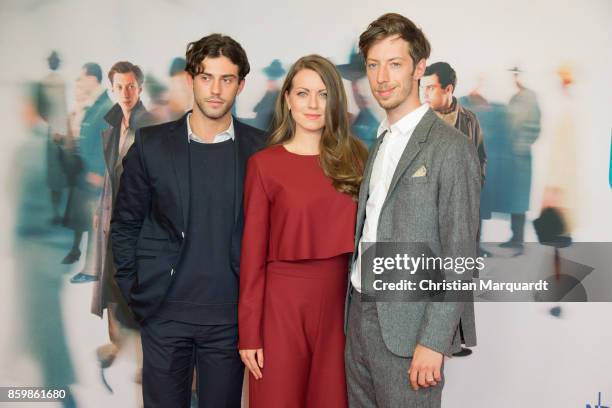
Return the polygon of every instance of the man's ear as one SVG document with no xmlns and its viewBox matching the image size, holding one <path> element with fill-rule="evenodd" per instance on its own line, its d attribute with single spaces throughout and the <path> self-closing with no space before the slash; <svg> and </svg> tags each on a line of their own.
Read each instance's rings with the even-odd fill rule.
<svg viewBox="0 0 612 408">
<path fill-rule="evenodd" d="M 186 80 L 188 87 L 193 88 L 193 83 L 194 79 L 191 74 L 187 74 L 189 75 L 186 75 Z"/>
<path fill-rule="evenodd" d="M 240 94 L 244 88 L 245 84 L 245 80 L 244 78 L 240 80 L 237 94 Z"/>
<path fill-rule="evenodd" d="M 454 88 L 452 84 L 448 84 L 450 85 L 447 85 L 444 89 L 446 93 L 448 93 L 453 94 L 454 92 Z"/>
<path fill-rule="evenodd" d="M 426 69 L 426 59 L 421 59 L 416 65 L 414 70 L 413 79 L 416 80 L 420 80 L 424 74 Z"/>
</svg>

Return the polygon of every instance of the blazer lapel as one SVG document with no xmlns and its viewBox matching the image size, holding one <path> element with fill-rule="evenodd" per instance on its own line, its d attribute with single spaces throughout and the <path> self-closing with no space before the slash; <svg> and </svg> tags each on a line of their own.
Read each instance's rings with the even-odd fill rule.
<svg viewBox="0 0 612 408">
<path fill-rule="evenodd" d="M 426 141 L 430 130 L 436 118 L 436 114 L 429 108 L 414 130 L 412 135 L 403 152 L 395 171 L 385 199 L 386 203 L 393 192 L 398 182 L 420 151 L 423 145 Z"/>
<path fill-rule="evenodd" d="M 369 186 L 374 162 L 383 139 L 386 134 L 386 130 L 377 139 L 370 151 L 368 160 L 364 172 L 364 176 L 360 188 L 357 213 L 355 241 L 355 254 L 357 250 L 357 246 L 359 242 L 365 216 L 365 212 L 368 196 L 369 198 Z"/>
<path fill-rule="evenodd" d="M 175 123 L 167 137 L 167 141 L 172 158 L 172 163 L 176 180 L 176 185 L 178 189 L 181 205 L 183 226 L 182 226 L 183 232 L 188 224 L 190 189 L 190 173 L 189 168 L 190 164 L 188 135 L 187 130 L 186 120 L 187 114 Z"/>
<path fill-rule="evenodd" d="M 233 118 L 233 121 L 235 133 L 235 137 L 234 141 L 235 145 L 235 188 L 234 213 L 235 223 L 237 222 L 242 208 L 243 190 L 245 174 L 246 162 L 252 150 L 252 146 L 248 142 L 249 140 L 244 127 L 239 121 Z"/>
</svg>

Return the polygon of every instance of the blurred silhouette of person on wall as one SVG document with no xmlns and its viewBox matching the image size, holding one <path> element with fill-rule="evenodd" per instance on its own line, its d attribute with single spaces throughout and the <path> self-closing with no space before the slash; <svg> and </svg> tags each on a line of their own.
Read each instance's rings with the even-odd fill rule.
<svg viewBox="0 0 612 408">
<path fill-rule="evenodd" d="M 262 69 L 262 72 L 267 76 L 266 87 L 266 92 L 260 101 L 255 106 L 253 110 L 256 114 L 254 119 L 249 124 L 262 130 L 268 130 L 271 124 L 276 101 L 278 96 L 280 87 L 279 88 L 278 80 L 284 76 L 286 72 L 279 59 L 274 59 L 268 66 Z"/>
<path fill-rule="evenodd" d="M 76 175 L 74 183 L 70 191 L 63 224 L 74 231 L 74 239 L 72 248 L 62 261 L 63 264 L 71 264 L 79 260 L 81 253 L 80 246 L 84 232 L 88 232 L 88 240 L 85 265 L 84 270 L 71 278 L 71 283 L 81 283 L 97 280 L 97 276 L 86 273 L 91 256 L 91 235 L 93 219 L 93 211 L 103 186 L 105 166 L 102 145 L 101 134 L 108 126 L 104 119 L 113 104 L 101 82 L 102 78 L 102 71 L 99 65 L 95 63 L 87 63 L 82 67 L 78 80 L 79 86 L 88 96 L 88 105 L 80 124 L 79 138 L 76 144 L 72 164 L 73 170 Z"/>
<path fill-rule="evenodd" d="M 66 339 L 62 310 L 61 296 L 64 283 L 64 268 L 54 261 L 70 243 L 69 231 L 52 227 L 48 222 L 48 216 L 52 206 L 48 198 L 47 164 L 45 158 L 47 154 L 49 125 L 42 119 L 42 113 L 49 109 L 45 91 L 41 90 L 40 84 L 28 85 L 28 92 L 23 111 L 27 137 L 15 152 L 11 169 L 15 189 L 11 197 L 15 202 L 13 246 L 11 253 L 14 257 L 14 292 L 16 303 L 14 312 L 18 314 L 18 323 L 15 330 L 5 331 L 13 343 L 15 350 L 7 367 L 19 366 L 21 357 L 27 356 L 28 366 L 32 365 L 38 375 L 27 378 L 24 384 L 51 387 L 68 387 L 75 383 L 75 374 Z M 64 408 L 77 406 L 69 392 L 68 397 L 63 403 Z"/>
<path fill-rule="evenodd" d="M 365 143 L 369 149 L 375 140 L 375 136 L 379 125 L 379 121 L 368 106 L 368 102 L 365 96 L 360 92 L 358 84 L 361 79 L 366 77 L 365 64 L 363 57 L 353 49 L 349 58 L 349 63 L 345 64 L 337 65 L 337 68 L 343 78 L 350 81 L 352 93 L 357 106 L 360 112 L 355 116 L 351 115 L 352 122 L 351 127 L 352 133 Z"/>
<path fill-rule="evenodd" d="M 576 158 L 577 144 L 575 115 L 576 111 L 572 95 L 574 80 L 573 67 L 569 64 L 563 64 L 557 71 L 560 83 L 560 106 L 549 151 L 548 165 L 543 198 L 542 209 L 554 208 L 559 211 L 565 226 L 563 234 L 569 236 L 575 225 L 575 214 L 577 191 L 577 162 Z"/>
<path fill-rule="evenodd" d="M 169 72 L 170 79 L 168 91 L 168 101 L 170 113 L 170 117 L 169 120 L 175 120 L 183 116 L 193 106 L 193 94 L 189 74 L 185 71 L 186 65 L 186 59 L 181 57 L 177 57 L 172 60 Z"/>
<path fill-rule="evenodd" d="M 144 76 L 141 70 L 138 66 L 126 61 L 121 61 L 114 64 L 107 74 L 116 103 L 104 117 L 110 127 L 101 134 L 106 168 L 103 187 L 94 216 L 94 238 L 91 242 L 95 249 L 92 264 L 93 268 L 92 275 L 99 277 L 99 281 L 95 283 L 91 309 L 92 313 L 102 318 L 104 309 L 107 309 L 110 344 L 99 347 L 97 352 L 99 360 L 103 368 L 108 367 L 112 363 L 127 337 L 128 329 L 137 329 L 138 325 L 134 319 L 113 278 L 115 272 L 109 238 L 110 221 L 115 199 L 119 186 L 119 181 L 123 170 L 122 161 L 133 142 L 136 129 L 152 124 L 155 119 L 146 110 L 140 98 Z"/>
<path fill-rule="evenodd" d="M 61 160 L 62 141 L 68 134 L 68 120 L 66 94 L 66 85 L 64 80 L 58 72 L 61 62 L 59 55 L 56 51 L 52 51 L 47 60 L 50 71 L 42 80 L 40 85 L 46 101 L 45 108 L 40 113 L 44 120 L 48 123 L 49 129 L 48 135 L 46 160 L 47 166 L 47 181 L 50 191 L 52 207 L 52 215 L 51 224 L 58 225 L 62 223 L 60 207 L 63 193 L 67 186 L 67 180 Z"/>
<path fill-rule="evenodd" d="M 483 134 L 483 138 L 486 145 L 487 162 L 486 171 L 486 181 L 481 192 L 480 203 L 480 216 L 481 220 L 491 219 L 493 212 L 506 212 L 505 205 L 509 195 L 505 179 L 511 170 L 512 149 L 510 128 L 506 105 L 488 101 L 481 93 L 480 89 L 484 79 L 480 78 L 479 82 L 469 94 L 458 99 L 461 104 L 472 111 L 478 118 Z M 481 248 L 481 253 L 488 256 L 493 256 L 490 252 Z"/>
<path fill-rule="evenodd" d="M 170 108 L 169 97 L 169 91 L 167 86 L 161 82 L 158 78 L 151 74 L 145 75 L 144 88 L 149 97 L 149 107 L 148 111 L 154 120 L 155 123 L 164 123 L 172 120 L 173 116 L 173 112 Z"/>
<path fill-rule="evenodd" d="M 525 214 L 529 207 L 532 173 L 532 163 L 531 146 L 539 136 L 541 128 L 541 111 L 535 92 L 525 87 L 520 78 L 521 71 L 517 66 L 510 70 L 513 74 L 514 83 L 518 91 L 511 98 L 508 105 L 508 111 L 511 129 L 512 151 L 511 169 L 507 175 L 507 187 L 509 191 L 505 213 L 511 214 L 511 224 L 512 236 L 510 240 L 499 245 L 500 247 L 522 249 L 524 240 Z"/>
</svg>

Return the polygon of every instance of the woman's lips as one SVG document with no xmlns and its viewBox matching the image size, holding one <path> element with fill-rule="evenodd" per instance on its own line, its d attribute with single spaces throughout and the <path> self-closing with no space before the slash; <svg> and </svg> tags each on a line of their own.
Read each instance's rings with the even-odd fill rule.
<svg viewBox="0 0 612 408">
<path fill-rule="evenodd" d="M 320 118 L 323 115 L 317 114 L 304 114 L 304 116 L 308 119 L 312 120 L 316 120 Z"/>
</svg>

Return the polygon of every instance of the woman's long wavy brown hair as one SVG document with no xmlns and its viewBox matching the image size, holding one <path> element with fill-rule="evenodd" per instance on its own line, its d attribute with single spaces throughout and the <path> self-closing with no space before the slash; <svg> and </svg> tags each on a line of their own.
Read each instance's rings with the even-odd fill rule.
<svg viewBox="0 0 612 408">
<path fill-rule="evenodd" d="M 301 58 L 294 63 L 287 75 L 277 98 L 272 123 L 272 132 L 269 139 L 269 145 L 280 145 L 292 139 L 295 133 L 296 126 L 287 105 L 285 96 L 291 89 L 293 79 L 298 72 L 304 69 L 315 71 L 321 78 L 327 90 L 327 95 L 325 113 L 325 123 L 320 142 L 320 164 L 324 172 L 332 181 L 334 187 L 337 191 L 347 194 L 356 199 L 358 196 L 368 152 L 364 144 L 350 133 L 349 118 L 347 108 L 347 98 L 341 78 L 335 66 L 327 59 L 318 55 L 309 55 Z"/>
</svg>

